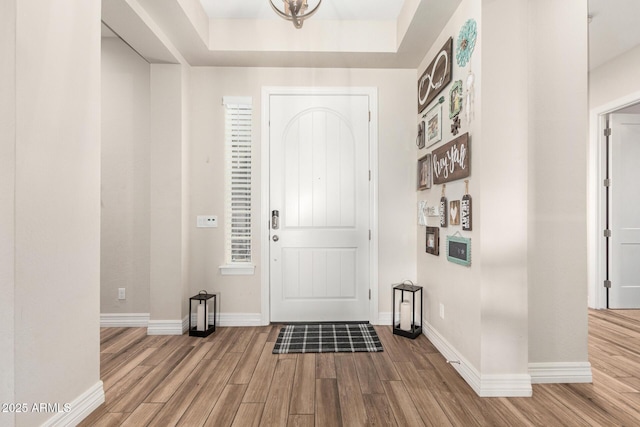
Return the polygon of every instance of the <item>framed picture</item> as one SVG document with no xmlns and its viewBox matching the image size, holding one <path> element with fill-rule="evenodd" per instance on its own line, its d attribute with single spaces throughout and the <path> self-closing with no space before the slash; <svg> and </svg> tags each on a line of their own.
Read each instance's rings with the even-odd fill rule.
<svg viewBox="0 0 640 427">
<path fill-rule="evenodd" d="M 431 162 L 431 152 L 422 157 L 418 160 L 417 171 L 417 188 L 419 191 L 431 188 L 432 181 Z"/>
<path fill-rule="evenodd" d="M 453 119 L 455 117 L 459 114 L 462 108 L 463 92 L 462 83 L 462 79 L 454 82 L 450 90 L 449 97 L 449 103 L 450 109 L 449 114 L 449 118 Z"/>
<path fill-rule="evenodd" d="M 470 158 L 471 154 L 469 134 L 467 133 L 461 135 L 449 142 L 437 148 L 432 151 L 432 179 L 434 184 L 443 184 L 448 182 L 465 178 L 470 176 Z"/>
<path fill-rule="evenodd" d="M 451 81 L 452 65 L 452 51 L 453 39 L 450 37 L 439 51 L 418 80 L 418 113 L 422 112 L 427 106 Z"/>
<path fill-rule="evenodd" d="M 434 255 L 439 256 L 439 227 L 426 227 L 426 253 Z"/>
<path fill-rule="evenodd" d="M 438 142 L 442 139 L 442 105 L 438 103 L 432 109 L 427 112 L 425 122 L 426 120 L 426 145 L 430 146 Z"/>
<path fill-rule="evenodd" d="M 421 149 L 425 147 L 425 122 L 423 119 L 419 124 L 417 133 L 416 144 L 419 149 Z"/>
<path fill-rule="evenodd" d="M 466 266 L 471 266 L 471 239 L 456 235 L 447 236 L 446 241 L 447 259 L 451 262 L 461 265 Z"/>
<path fill-rule="evenodd" d="M 425 226 L 427 225 L 427 211 L 428 207 L 426 201 L 423 200 L 418 202 L 418 225 Z"/>
<path fill-rule="evenodd" d="M 449 212 L 449 224 L 452 225 L 460 225 L 460 200 L 450 201 Z"/>
</svg>

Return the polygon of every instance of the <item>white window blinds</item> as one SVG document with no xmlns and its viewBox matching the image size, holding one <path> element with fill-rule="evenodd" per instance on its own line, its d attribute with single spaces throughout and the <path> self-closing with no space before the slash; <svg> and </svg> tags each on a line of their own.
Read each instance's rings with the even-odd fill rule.
<svg viewBox="0 0 640 427">
<path fill-rule="evenodd" d="M 225 164 L 226 210 L 225 214 L 226 262 L 231 264 L 246 263 L 251 263 L 251 171 L 252 163 L 251 159 L 252 139 L 251 127 L 252 121 L 252 99 L 248 97 L 224 97 L 223 102 L 225 109 Z"/>
</svg>

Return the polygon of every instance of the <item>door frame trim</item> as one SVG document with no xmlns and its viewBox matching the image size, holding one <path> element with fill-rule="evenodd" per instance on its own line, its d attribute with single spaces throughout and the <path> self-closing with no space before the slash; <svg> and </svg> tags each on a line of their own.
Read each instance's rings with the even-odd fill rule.
<svg viewBox="0 0 640 427">
<path fill-rule="evenodd" d="M 261 323 L 267 326 L 270 322 L 270 280 L 269 255 L 270 214 L 269 210 L 270 190 L 270 143 L 269 138 L 270 96 L 275 95 L 365 95 L 369 97 L 369 108 L 371 115 L 369 123 L 369 167 L 371 171 L 369 202 L 370 226 L 372 233 L 370 243 L 369 288 L 371 292 L 371 297 L 369 301 L 369 322 L 374 325 L 379 323 L 379 316 L 378 303 L 379 298 L 378 279 L 378 89 L 374 87 L 279 87 L 263 86 L 262 91 L 261 128 L 261 172 L 260 176 L 261 184 L 260 238 L 261 254 Z"/>
<path fill-rule="evenodd" d="M 606 277 L 605 258 L 606 254 L 603 242 L 603 231 L 606 227 L 605 194 L 603 182 L 604 178 L 605 147 L 602 140 L 606 115 L 640 101 L 640 92 L 634 92 L 590 110 L 589 130 L 588 183 L 588 236 L 587 240 L 588 260 L 588 307 L 596 309 L 607 309 L 607 303 L 606 290 L 603 285 Z"/>
</svg>

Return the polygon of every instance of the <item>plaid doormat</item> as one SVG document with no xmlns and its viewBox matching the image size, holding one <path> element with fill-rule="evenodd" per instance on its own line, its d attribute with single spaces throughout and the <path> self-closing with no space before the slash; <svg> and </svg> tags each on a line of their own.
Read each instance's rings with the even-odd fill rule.
<svg viewBox="0 0 640 427">
<path fill-rule="evenodd" d="M 289 325 L 282 328 L 273 349 L 273 354 L 294 353 L 316 353 L 339 352 L 379 352 L 383 350 L 380 340 L 373 326 L 369 324 L 326 324 Z"/>
</svg>

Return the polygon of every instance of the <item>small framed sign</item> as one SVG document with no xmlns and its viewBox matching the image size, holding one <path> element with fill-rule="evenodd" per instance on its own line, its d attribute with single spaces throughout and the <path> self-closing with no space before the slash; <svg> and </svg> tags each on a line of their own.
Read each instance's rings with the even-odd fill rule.
<svg viewBox="0 0 640 427">
<path fill-rule="evenodd" d="M 447 236 L 446 241 L 447 259 L 451 262 L 461 265 L 466 266 L 471 266 L 471 239 L 456 235 Z"/>
<path fill-rule="evenodd" d="M 449 118 L 453 119 L 454 117 L 458 116 L 462 108 L 463 96 L 462 80 L 456 80 L 452 85 L 449 95 L 449 104 L 450 108 L 449 113 Z"/>
<path fill-rule="evenodd" d="M 448 216 L 447 207 L 447 200 L 444 196 L 444 194 L 441 198 L 439 207 L 440 209 L 440 226 L 444 228 L 446 228 L 448 224 L 448 219 L 447 214 Z"/>
<path fill-rule="evenodd" d="M 441 184 L 469 177 L 470 173 L 470 158 L 471 154 L 469 134 L 465 133 L 440 147 L 432 151 L 432 170 L 433 184 Z"/>
<path fill-rule="evenodd" d="M 471 197 L 468 195 L 464 195 L 461 201 L 461 219 L 462 229 L 466 231 L 472 231 L 472 224 L 471 201 Z"/>
<path fill-rule="evenodd" d="M 439 227 L 426 227 L 426 253 L 434 255 L 439 256 Z"/>
<path fill-rule="evenodd" d="M 426 137 L 427 141 L 426 143 L 427 147 L 429 147 L 440 141 L 442 138 L 442 104 L 436 104 L 433 108 L 426 113 Z"/>
<path fill-rule="evenodd" d="M 449 224 L 452 225 L 459 225 L 460 223 L 460 200 L 450 201 L 449 214 L 450 212 L 449 219 Z"/>
<path fill-rule="evenodd" d="M 418 225 L 424 226 L 428 225 L 427 224 L 428 209 L 427 202 L 423 200 L 418 202 Z"/>
<path fill-rule="evenodd" d="M 417 188 L 419 191 L 431 188 L 432 182 L 431 157 L 431 152 L 422 157 L 418 160 L 417 173 Z"/>
<path fill-rule="evenodd" d="M 472 231 L 472 202 L 471 197 L 469 194 L 469 180 L 465 180 L 465 193 L 461 201 L 461 209 L 460 213 L 461 217 L 462 230 L 467 231 Z"/>
</svg>

